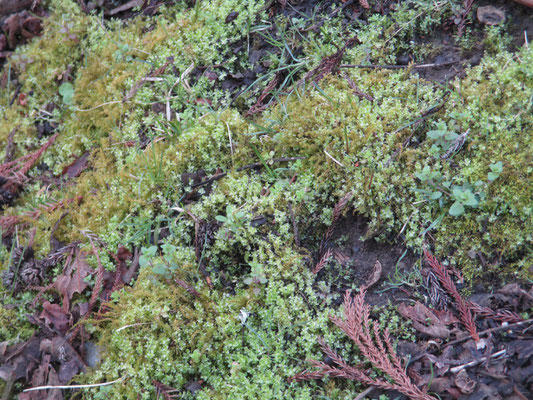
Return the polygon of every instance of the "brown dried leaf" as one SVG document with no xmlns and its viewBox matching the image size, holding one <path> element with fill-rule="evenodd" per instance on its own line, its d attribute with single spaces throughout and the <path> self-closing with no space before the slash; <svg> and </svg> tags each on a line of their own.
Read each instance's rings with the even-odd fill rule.
<svg viewBox="0 0 533 400">
<path fill-rule="evenodd" d="M 43 318 L 48 326 L 53 325 L 55 329 L 61 332 L 66 332 L 70 327 L 72 322 L 72 318 L 70 314 L 64 311 L 62 307 L 57 304 L 52 304 L 48 301 L 43 302 L 43 310 L 39 316 L 39 318 Z"/>
<path fill-rule="evenodd" d="M 465 371 L 467 370 L 462 370 L 456 375 L 455 380 L 455 384 L 463 394 L 469 394 L 473 393 L 477 385 L 476 381 L 475 381 L 469 377 L 467 372 Z"/>
<path fill-rule="evenodd" d="M 398 306 L 398 312 L 405 318 L 411 320 L 415 329 L 424 334 L 430 337 L 444 339 L 449 338 L 450 332 L 445 323 L 437 317 L 438 316 L 421 303 L 417 302 L 414 306 L 409 306 L 403 303 Z"/>
<path fill-rule="evenodd" d="M 70 301 L 75 293 L 81 293 L 86 289 L 88 285 L 84 280 L 92 271 L 86 260 L 87 253 L 78 251 L 75 260 L 67 265 L 62 274 L 55 281 L 54 286 L 59 293 L 63 296 L 63 309 L 67 312 L 70 308 Z"/>
<path fill-rule="evenodd" d="M 372 275 L 370 278 L 369 282 L 365 285 L 365 289 L 368 289 L 373 286 L 378 282 L 382 275 L 382 266 L 379 260 L 376 260 L 373 270 Z"/>
<path fill-rule="evenodd" d="M 18 343 L 7 347 L 0 356 L 0 378 L 7 381 L 12 377 L 15 379 L 19 379 L 25 377 L 28 366 L 33 360 L 38 359 L 40 354 L 39 345 L 40 339 L 36 337 L 32 337 L 27 341 L 22 343 Z"/>
<path fill-rule="evenodd" d="M 67 175 L 70 179 L 78 177 L 88 166 L 88 159 L 91 152 L 87 151 L 79 157 L 76 157 L 74 161 L 70 164 L 64 167 L 62 171 L 61 175 Z"/>
</svg>

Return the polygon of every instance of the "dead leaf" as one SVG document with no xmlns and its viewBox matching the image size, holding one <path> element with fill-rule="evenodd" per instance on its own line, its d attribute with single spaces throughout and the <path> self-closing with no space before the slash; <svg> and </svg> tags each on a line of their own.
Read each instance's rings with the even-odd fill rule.
<svg viewBox="0 0 533 400">
<path fill-rule="evenodd" d="M 51 367 L 50 364 L 50 355 L 44 355 L 42 358 L 41 363 L 38 367 L 33 373 L 31 381 L 31 387 L 46 386 L 48 379 L 49 371 Z M 47 390 L 40 390 L 38 391 L 24 392 L 19 396 L 19 400 L 38 400 L 47 398 Z"/>
<path fill-rule="evenodd" d="M 61 174 L 67 176 L 72 179 L 77 177 L 87 168 L 88 164 L 88 159 L 91 152 L 87 151 L 79 157 L 75 158 L 75 160 L 70 164 L 64 167 Z"/>
<path fill-rule="evenodd" d="M 76 375 L 80 372 L 79 369 L 78 362 L 75 360 L 71 360 L 67 362 L 62 364 L 61 364 L 58 375 L 60 384 L 64 385 L 65 384 L 69 383 L 75 375 Z"/>
<path fill-rule="evenodd" d="M 58 377 L 58 375 L 55 369 L 51 368 L 49 372 L 49 374 L 47 384 L 49 386 L 56 386 L 60 385 L 60 381 Z M 46 400 L 63 400 L 63 396 L 62 391 L 61 389 L 49 389 L 47 395 Z"/>
<path fill-rule="evenodd" d="M 30 362 L 39 358 L 40 354 L 39 344 L 41 340 L 37 337 L 32 337 L 27 341 L 22 343 L 18 343 L 7 347 L 0 356 L 0 378 L 7 382 L 10 378 L 19 379 L 26 376 L 26 372 Z"/>
<path fill-rule="evenodd" d="M 57 304 L 52 304 L 48 301 L 43 302 L 43 310 L 39 316 L 39 318 L 43 318 L 48 326 L 53 325 L 55 329 L 59 331 L 64 333 L 71 327 L 72 323 L 72 318 L 70 314 L 64 311 L 64 309 Z"/>
<path fill-rule="evenodd" d="M 414 328 L 420 332 L 430 337 L 444 339 L 449 338 L 450 332 L 445 323 L 439 319 L 435 313 L 419 302 L 416 302 L 414 306 L 409 306 L 403 303 L 398 306 L 398 312 L 405 318 L 412 321 Z"/>
<path fill-rule="evenodd" d="M 40 350 L 46 353 L 51 354 L 53 362 L 58 362 L 62 364 L 68 363 L 74 361 L 78 369 L 79 370 L 84 372 L 86 368 L 86 364 L 85 363 L 79 354 L 68 341 L 63 337 L 58 335 L 50 339 L 43 339 L 40 344 Z"/>
<path fill-rule="evenodd" d="M 477 17 L 480 22 L 486 25 L 498 25 L 505 21 L 505 13 L 497 8 L 493 6 L 485 6 L 477 8 Z"/>
<path fill-rule="evenodd" d="M 477 385 L 476 381 L 475 381 L 469 377 L 467 372 L 465 371 L 467 370 L 462 370 L 456 375 L 455 380 L 455 384 L 463 394 L 469 394 L 473 393 Z"/>
<path fill-rule="evenodd" d="M 379 260 L 376 260 L 376 261 L 374 265 L 373 271 L 369 281 L 364 287 L 367 289 L 373 286 L 378 282 L 381 277 L 382 273 L 382 266 Z"/>
<path fill-rule="evenodd" d="M 84 280 L 92 271 L 86 260 L 87 254 L 86 252 L 77 251 L 75 260 L 67 265 L 61 275 L 55 281 L 54 286 L 59 293 L 63 296 L 63 311 L 68 312 L 70 308 L 70 301 L 75 293 L 81 293 L 86 289 L 88 285 Z"/>
</svg>

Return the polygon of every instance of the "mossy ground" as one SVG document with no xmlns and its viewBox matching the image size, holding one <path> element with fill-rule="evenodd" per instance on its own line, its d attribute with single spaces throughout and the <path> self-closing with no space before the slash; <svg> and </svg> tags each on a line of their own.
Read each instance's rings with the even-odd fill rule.
<svg viewBox="0 0 533 400">
<path fill-rule="evenodd" d="M 329 76 L 315 85 L 301 86 L 258 117 L 246 118 L 241 108 L 250 106 L 267 79 L 233 106 L 230 95 L 204 76 L 189 84 L 186 72 L 193 66 L 225 65 L 228 70 L 250 67 L 245 50 L 234 55 L 230 44 L 248 39 L 268 18 L 262 2 L 225 0 L 197 2 L 196 8 L 181 4 L 162 8 L 157 16 L 102 22 L 100 16 L 83 14 L 75 1 L 49 1 L 50 13 L 41 36 L 18 50 L 3 69 L 15 71 L 23 93 L 33 92 L 26 105 L 8 105 L 15 88 L 7 84 L 0 88 L 0 140 L 5 141 L 13 126 L 19 156 L 39 147 L 47 138 L 37 139 L 35 123 L 41 109 L 52 101 L 57 106 L 48 118 L 58 123 L 60 135 L 41 160 L 55 174 L 88 150 L 90 167 L 75 179 L 59 184 L 28 186 L 16 203 L 3 211 L 4 215 L 19 215 L 44 203 L 82 196 L 82 200 L 28 221 L 36 230 L 34 249 L 42 257 L 50 251 L 50 229 L 67 210 L 54 236 L 67 244 L 78 239 L 88 246 L 83 230 L 103 238 L 111 254 L 120 246 L 148 248 L 165 226 L 170 233 L 160 243 L 179 267 L 175 275 L 190 284 L 200 293 L 199 299 L 144 267 L 134 285 L 115 294 L 105 317 L 92 320 L 87 328 L 102 347 L 102 363 L 75 381 L 91 383 L 124 378 L 120 383 L 83 392 L 83 398 L 154 398 L 153 380 L 181 389 L 191 379 L 205 382 L 195 398 L 270 399 L 353 398 L 359 386 L 328 379 L 325 383 L 287 384 L 287 378 L 306 367 L 305 359 L 318 357 L 317 335 L 336 345 L 342 355 L 353 359 L 353 349 L 329 323 L 326 315 L 338 313 L 330 299 L 323 301 L 315 292 L 309 261 L 329 223 L 334 203 L 348 191 L 355 192 L 348 210 L 369 219 L 368 235 L 384 241 L 400 233 L 405 245 L 418 253 L 425 242 L 441 258 L 462 271 L 471 284 L 495 273 L 522 279 L 532 278 L 532 119 L 533 52 L 525 46 L 511 53 L 505 27 L 475 27 L 486 49 L 480 65 L 465 69 L 464 76 L 442 84 L 424 80 L 410 70 L 345 69 L 351 80 L 374 100 L 356 97 L 342 74 Z M 343 25 L 341 19 L 329 18 L 318 32 L 308 35 L 297 63 L 304 74 L 356 33 L 360 42 L 344 54 L 344 64 L 390 64 L 407 51 L 423 60 L 432 54 L 413 40 L 421 34 L 429 35 L 451 17 L 458 3 L 405 4 L 388 15 L 371 15 L 367 25 Z M 204 254 L 214 288 L 209 287 L 198 268 L 194 247 L 195 227 L 189 213 L 205 221 L 227 217 Z M 214 184 L 212 191 L 192 204 L 181 204 L 191 186 L 181 176 L 202 169 L 210 176 L 219 168 L 229 174 Z M 22 308 L 17 312 L 0 308 L 0 341 L 26 338 L 32 333 Z M 431 130 L 469 132 L 463 147 L 449 159 L 442 158 L 446 141 L 439 147 L 426 133 Z M 462 215 L 450 216 L 454 186 L 475 196 L 476 206 L 465 205 Z M 123 102 L 131 87 L 171 58 L 174 64 Z M 277 20 L 290 47 L 298 20 Z M 64 74 L 68 74 L 75 93 L 69 102 L 58 91 Z M 306 249 L 296 245 L 289 207 L 293 210 L 303 242 L 315 244 Z M 419 124 L 410 125 L 426 111 L 443 102 L 443 107 Z M 4 292 L 4 303 L 26 303 L 33 295 L 26 293 L 14 299 Z M 236 169 L 257 162 L 264 164 L 261 172 Z M 108 270 L 116 268 L 112 258 L 102 252 L 102 261 Z M 0 249 L 3 268 L 9 266 L 9 248 Z M 229 204 L 243 213 L 236 222 L 227 212 Z M 252 313 L 245 327 L 238 318 L 242 308 Z M 247 284 L 254 268 L 260 271 L 261 282 Z M 491 165 L 503 163 L 497 178 L 490 180 Z M 306 157 L 300 161 L 276 163 L 272 160 L 283 157 Z M 166 105 L 178 130 L 171 129 L 166 121 Z M 266 74 L 280 67 L 278 58 L 270 62 Z M 266 224 L 255 226 L 251 220 L 266 215 Z M 231 24 L 224 21 L 233 10 L 239 15 Z M 154 113 L 154 105 L 164 105 L 164 114 Z M 475 38 L 468 28 L 464 43 Z M 26 236 L 20 231 L 18 240 L 24 243 Z M 184 390 L 182 399 L 194 396 Z"/>
</svg>

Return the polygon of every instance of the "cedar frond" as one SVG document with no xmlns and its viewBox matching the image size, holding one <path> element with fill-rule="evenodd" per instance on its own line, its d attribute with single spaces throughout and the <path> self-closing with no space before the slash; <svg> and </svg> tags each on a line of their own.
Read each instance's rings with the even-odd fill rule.
<svg viewBox="0 0 533 400">
<path fill-rule="evenodd" d="M 369 4 L 367 0 L 359 0 L 359 2 L 361 6 L 362 7 L 366 9 L 369 9 L 370 8 Z"/>
<path fill-rule="evenodd" d="M 457 307 L 461 321 L 468 331 L 473 339 L 477 342 L 480 340 L 476 329 L 471 310 L 470 309 L 458 291 L 445 266 L 444 266 L 430 253 L 424 249 L 424 253 L 426 260 L 443 286 L 453 298 Z"/>
<path fill-rule="evenodd" d="M 505 322 L 511 323 L 515 323 L 525 321 L 519 314 L 507 310 L 495 311 L 490 308 L 481 306 L 476 303 L 471 301 L 466 302 L 467 305 L 473 313 L 495 320 Z"/>
<path fill-rule="evenodd" d="M 364 357 L 369 361 L 372 366 L 387 375 L 392 381 L 370 377 L 367 371 L 363 370 L 361 366 L 351 366 L 344 360 L 319 337 L 318 341 L 322 350 L 333 362 L 335 366 L 314 360 L 308 361 L 318 370 L 314 371 L 304 371 L 289 378 L 289 382 L 316 379 L 320 379 L 326 376 L 345 378 L 387 390 L 396 390 L 415 400 L 434 400 L 434 398 L 418 388 L 410 379 L 394 349 L 387 329 L 381 338 L 378 322 L 370 320 L 370 307 L 364 300 L 366 290 L 363 286 L 358 295 L 353 298 L 347 290 L 344 301 L 344 319 L 330 315 L 330 320 L 342 330 L 357 346 Z"/>
<path fill-rule="evenodd" d="M 29 170 L 36 162 L 45 151 L 53 144 L 59 133 L 56 133 L 40 148 L 36 151 L 32 153 L 19 158 L 13 161 L 1 164 L 0 167 L 0 172 L 15 183 L 20 184 L 25 183 L 26 175 Z M 21 165 L 19 164 L 24 163 Z"/>
<path fill-rule="evenodd" d="M 315 267 L 312 272 L 313 274 L 317 274 L 320 270 L 322 270 L 331 256 L 332 254 L 332 249 L 328 249 L 323 255 L 320 260 Z"/>
<path fill-rule="evenodd" d="M 336 204 L 333 211 L 331 224 L 327 230 L 321 242 L 319 252 L 322 255 L 321 258 L 322 261 L 324 255 L 324 250 L 327 245 L 327 243 L 331 238 L 336 225 L 336 223 L 341 216 L 344 209 L 351 198 L 353 197 L 354 193 L 352 190 L 343 196 Z"/>
</svg>

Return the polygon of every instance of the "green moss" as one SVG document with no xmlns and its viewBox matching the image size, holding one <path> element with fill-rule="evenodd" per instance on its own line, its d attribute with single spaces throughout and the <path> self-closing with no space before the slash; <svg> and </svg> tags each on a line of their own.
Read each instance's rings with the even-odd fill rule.
<svg viewBox="0 0 533 400">
<path fill-rule="evenodd" d="M 250 122 L 227 104 L 228 94 L 214 90 L 209 79 L 188 79 L 193 66 L 212 66 L 224 62 L 227 71 L 250 66 L 232 53 L 229 43 L 246 39 L 263 3 L 223 0 L 165 7 L 155 18 L 140 17 L 125 24 L 81 13 L 75 1 L 55 1 L 42 37 L 19 49 L 10 64 L 27 91 L 34 89 L 28 105 L 8 105 L 15 86 L 0 88 L 0 139 L 5 140 L 12 128 L 19 127 L 15 136 L 19 156 L 37 148 L 35 121 L 43 107 L 51 100 L 58 106 L 49 117 L 60 124 L 60 137 L 42 159 L 58 177 L 74 156 L 90 151 L 89 166 L 78 178 L 40 188 L 39 184 L 28 185 L 15 205 L 5 210 L 5 215 L 21 215 L 36 230 L 35 245 L 38 257 L 49 253 L 50 228 L 67 212 L 54 235 L 66 243 L 81 239 L 85 246 L 87 230 L 105 240 L 110 254 L 123 244 L 130 248 L 163 244 L 176 247 L 172 259 L 179 267 L 174 276 L 193 286 L 201 294 L 196 298 L 173 280 L 166 281 L 146 265 L 134 285 L 114 295 L 109 312 L 87 327 L 102 347 L 103 363 L 78 380 L 89 383 L 125 378 L 116 385 L 84 392 L 85 398 L 153 398 L 153 379 L 179 389 L 192 379 L 205 381 L 195 398 L 352 398 L 358 384 L 329 380 L 322 383 L 288 384 L 286 378 L 308 367 L 304 359 L 320 357 L 316 343 L 317 335 L 338 346 L 340 355 L 357 362 L 359 357 L 345 337 L 333 329 L 326 316 L 335 312 L 327 285 L 321 284 L 318 295 L 307 263 L 330 222 L 335 201 L 349 191 L 355 192 L 348 209 L 369 219 L 367 236 L 384 240 L 401 232 L 406 244 L 416 251 L 426 241 L 440 258 L 462 269 L 469 280 L 490 273 L 512 272 L 520 277 L 531 276 L 532 208 L 531 118 L 532 50 L 523 49 L 515 54 L 505 53 L 506 39 L 499 38 L 502 28 L 486 29 L 485 48 L 492 55 L 445 87 L 421 79 L 411 71 L 345 70 L 358 87 L 375 100 L 357 98 L 342 75 L 330 76 L 278 100 L 278 104 Z M 330 19 L 303 44 L 301 68 L 309 68 L 331 53 L 346 33 L 357 33 L 360 43 L 347 50 L 343 63 L 392 63 L 398 55 L 416 48 L 415 35 L 428 34 L 454 12 L 455 3 L 422 5 L 412 8 L 405 2 L 389 16 L 371 15 L 368 26 L 343 27 L 341 19 Z M 0 307 L 0 336 L 26 338 L 31 332 L 22 312 Z M 228 175 L 201 190 L 206 195 L 189 204 L 182 203 L 191 186 L 181 176 L 202 169 L 209 175 L 222 171 Z M 437 129 L 469 134 L 463 147 L 448 160 L 427 132 Z M 452 185 L 471 185 L 479 203 L 458 216 L 450 215 Z M 199 271 L 195 245 L 198 223 L 214 221 L 218 221 L 201 251 L 213 288 Z M 70 68 L 74 95 L 72 104 L 65 104 L 59 93 L 60 75 Z M 379 312 L 399 338 L 413 334 L 398 324 L 391 308 Z M 79 197 L 81 201 L 45 211 L 35 221 L 28 213 L 45 204 Z M 287 40 L 296 40 L 300 21 L 279 19 Z M 170 65 L 123 102 L 128 93 L 144 77 L 169 61 Z M 416 125 L 423 112 L 439 104 L 447 90 L 451 94 L 443 107 Z M 305 249 L 296 246 L 289 205 L 293 211 Z M 490 165 L 502 161 L 499 177 L 489 181 Z M 110 255 L 101 252 L 102 263 L 108 271 L 116 268 Z M 14 299 L 4 292 L 8 303 L 32 300 L 29 293 Z M 238 319 L 242 308 L 252 313 L 244 327 Z M 228 221 L 228 209 L 240 212 L 239 221 Z M 297 162 L 274 162 L 280 157 L 305 157 Z M 240 13 L 235 21 L 226 24 L 224 19 L 232 11 Z M 197 99 L 212 99 L 213 109 L 199 105 Z M 7 250 L 1 251 L 2 269 L 8 265 Z M 419 179 L 423 172 L 435 174 L 433 181 Z M 278 56 L 269 69 L 283 66 Z M 166 106 L 171 110 L 172 123 L 167 122 Z M 260 168 L 238 170 L 256 162 Z M 248 279 L 260 273 L 260 282 Z M 152 108 L 165 108 L 161 116 Z M 159 253 L 154 261 L 165 262 Z M 194 397 L 184 390 L 183 398 Z"/>
</svg>

